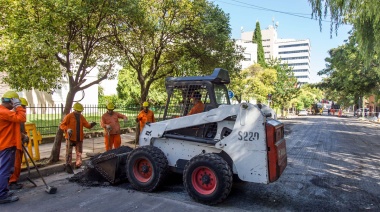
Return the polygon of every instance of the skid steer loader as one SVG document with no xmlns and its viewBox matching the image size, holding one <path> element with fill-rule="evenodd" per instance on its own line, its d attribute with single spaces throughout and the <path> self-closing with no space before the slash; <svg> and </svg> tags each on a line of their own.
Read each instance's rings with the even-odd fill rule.
<svg viewBox="0 0 380 212">
<path fill-rule="evenodd" d="M 225 69 L 216 68 L 210 76 L 184 77 L 170 77 L 166 79 L 166 88 L 168 95 L 163 121 L 152 123 L 147 123 L 140 135 L 139 142 L 140 146 L 129 153 L 126 163 L 126 173 L 129 181 L 135 189 L 148 192 L 155 190 L 163 181 L 168 171 L 182 173 L 184 186 L 189 195 L 196 201 L 211 205 L 221 202 L 229 195 L 232 185 L 234 176 L 243 181 L 268 184 L 277 180 L 285 169 L 287 162 L 286 143 L 284 137 L 284 125 L 276 119 L 274 111 L 266 105 L 245 103 L 231 105 L 226 86 L 230 81 L 228 73 Z M 195 92 L 200 93 L 199 97 L 204 107 L 204 112 L 188 115 L 193 103 L 190 99 Z"/>
</svg>

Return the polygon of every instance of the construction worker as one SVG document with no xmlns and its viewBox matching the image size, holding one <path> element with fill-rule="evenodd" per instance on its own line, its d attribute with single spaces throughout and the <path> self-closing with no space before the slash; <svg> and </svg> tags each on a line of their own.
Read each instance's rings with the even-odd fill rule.
<svg viewBox="0 0 380 212">
<path fill-rule="evenodd" d="M 190 115 L 200 113 L 204 111 L 204 109 L 205 105 L 202 103 L 201 99 L 202 95 L 197 91 L 196 91 L 192 94 L 191 98 L 193 105 L 192 109 L 190 111 L 187 115 Z"/>
<path fill-rule="evenodd" d="M 73 146 L 75 146 L 76 154 L 76 168 L 80 168 L 82 164 L 82 156 L 81 158 L 83 147 L 83 137 L 84 139 L 83 127 L 90 129 L 96 125 L 95 121 L 89 124 L 82 114 L 83 108 L 82 104 L 77 102 L 73 106 L 74 111 L 66 115 L 59 127 L 65 132 L 66 144 L 66 163 L 65 167 L 67 173 L 73 173 L 73 170 L 71 166 L 72 162 L 72 152 Z"/>
<path fill-rule="evenodd" d="M 29 139 L 25 130 L 25 122 L 20 123 L 21 140 L 17 142 L 16 147 L 15 162 L 14 167 L 14 171 L 10 178 L 9 183 L 9 189 L 11 190 L 15 190 L 20 189 L 24 186 L 20 183 L 18 183 L 18 181 L 21 171 L 21 166 L 23 154 L 23 150 L 22 145 L 27 145 L 29 141 Z M 26 106 L 28 106 L 28 101 L 24 98 L 20 98 L 21 105 L 26 111 Z"/>
<path fill-rule="evenodd" d="M 13 91 L 9 91 L 4 93 L 1 99 L 0 114 L 0 204 L 13 202 L 18 200 L 19 198 L 12 193 L 14 192 L 9 192 L 8 185 L 9 179 L 13 172 L 14 167 L 15 163 L 16 145 L 21 139 L 20 127 L 20 123 L 25 122 L 26 120 L 26 111 L 21 105 L 18 94 Z"/>
<path fill-rule="evenodd" d="M 140 134 L 143 129 L 146 123 L 154 123 L 155 121 L 155 119 L 153 111 L 149 110 L 149 104 L 148 102 L 144 102 L 143 105 L 143 110 L 141 110 L 136 119 L 136 122 L 139 122 L 140 128 Z"/>
<path fill-rule="evenodd" d="M 114 103 L 109 103 L 106 105 L 107 111 L 106 113 L 102 115 L 101 122 L 101 127 L 104 128 L 105 132 L 105 147 L 106 151 L 110 150 L 114 148 L 119 148 L 121 145 L 121 140 L 120 133 L 121 135 L 120 126 L 118 119 L 123 119 L 125 124 L 127 123 L 128 119 L 128 117 L 120 113 L 114 111 L 115 107 Z"/>
</svg>

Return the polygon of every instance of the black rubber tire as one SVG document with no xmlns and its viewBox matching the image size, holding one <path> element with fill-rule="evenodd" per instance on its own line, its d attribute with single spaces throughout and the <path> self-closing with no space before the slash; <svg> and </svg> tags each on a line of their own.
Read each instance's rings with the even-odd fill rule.
<svg viewBox="0 0 380 212">
<path fill-rule="evenodd" d="M 186 165 L 184 169 L 183 180 L 184 186 L 190 197 L 196 201 L 205 204 L 210 205 L 214 205 L 219 203 L 226 199 L 230 192 L 232 187 L 233 178 L 231 169 L 227 162 L 223 158 L 218 155 L 210 153 L 205 154 L 201 154 L 192 158 Z M 203 171 L 199 171 L 204 168 L 209 172 L 213 172 L 214 182 L 216 182 L 213 191 L 205 191 L 203 195 L 199 190 L 203 190 L 198 187 L 203 185 L 197 185 L 196 179 L 202 175 Z M 198 172 L 201 175 L 197 175 Z"/>
<path fill-rule="evenodd" d="M 158 188 L 165 179 L 168 171 L 168 162 L 166 157 L 162 151 L 158 148 L 153 146 L 143 146 L 133 150 L 129 155 L 127 160 L 126 167 L 127 177 L 133 188 L 140 191 L 149 192 L 153 191 Z M 141 176 L 142 170 L 136 167 L 142 162 L 146 162 L 144 168 L 148 168 L 149 172 L 148 177 L 144 178 L 146 176 Z"/>
</svg>

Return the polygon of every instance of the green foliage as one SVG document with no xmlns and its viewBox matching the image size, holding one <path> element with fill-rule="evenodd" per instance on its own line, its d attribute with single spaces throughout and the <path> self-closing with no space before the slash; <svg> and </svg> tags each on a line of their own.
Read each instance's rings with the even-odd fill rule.
<svg viewBox="0 0 380 212">
<path fill-rule="evenodd" d="M 255 64 L 241 71 L 239 75 L 235 75 L 231 78 L 231 82 L 229 86 L 229 89 L 233 90 L 236 98 L 239 103 L 243 100 L 248 102 L 254 98 L 258 102 L 266 103 L 267 95 L 274 92 L 274 85 L 277 81 L 277 74 L 276 70 L 261 67 L 259 64 Z"/>
<path fill-rule="evenodd" d="M 374 58 L 370 60 L 370 66 L 365 66 L 365 56 L 358 50 L 355 36 L 351 36 L 346 44 L 330 50 L 329 53 L 329 57 L 325 59 L 326 63 L 326 68 L 318 73 L 320 75 L 327 75 L 319 85 L 325 91 L 328 98 L 342 105 L 347 106 L 354 104 L 359 97 L 372 94 L 377 93 L 380 87 L 379 84 L 380 76 L 378 60 Z"/>
<path fill-rule="evenodd" d="M 253 35 L 252 42 L 257 44 L 257 53 L 258 61 L 257 61 L 262 67 L 266 67 L 266 65 L 264 51 L 262 43 L 262 36 L 261 31 L 260 24 L 257 20 L 255 30 Z"/>
<path fill-rule="evenodd" d="M 149 91 L 155 81 L 162 79 L 168 76 L 178 76 L 201 75 L 209 74 L 216 67 L 222 67 L 230 71 L 239 68 L 235 66 L 242 57 L 241 53 L 237 52 L 234 47 L 234 42 L 230 38 L 231 30 L 229 24 L 229 17 L 220 8 L 205 0 L 200 0 L 196 1 L 186 0 L 175 1 L 169 0 L 158 1 L 152 0 L 140 0 L 138 6 L 139 15 L 135 17 L 133 23 L 120 18 L 114 25 L 115 38 L 114 42 L 123 56 L 127 68 L 136 72 L 135 76 L 140 87 L 139 97 L 141 102 L 145 101 L 148 97 Z M 130 90 L 131 98 L 136 99 L 137 94 L 134 90 Z M 162 83 L 159 89 L 162 89 L 164 85 Z M 119 89 L 125 88 L 125 86 L 121 86 Z"/>
<path fill-rule="evenodd" d="M 321 26 L 323 17 L 330 16 L 331 22 L 331 33 L 335 28 L 335 32 L 337 32 L 338 27 L 343 24 L 352 24 L 357 38 L 358 45 L 360 52 L 364 55 L 365 65 L 370 65 L 370 61 L 376 54 L 380 53 L 380 37 L 379 33 L 380 29 L 380 9 L 380 5 L 378 0 L 368 0 L 364 1 L 360 0 L 348 0 L 344 1 L 340 0 L 308 0 L 311 4 L 313 12 L 312 13 L 313 17 L 318 18 Z"/>
<path fill-rule="evenodd" d="M 274 85 L 274 91 L 272 95 L 272 101 L 274 106 L 277 107 L 284 109 L 284 108 L 291 107 L 290 103 L 292 99 L 296 98 L 299 94 L 299 90 L 297 80 L 294 76 L 294 75 L 291 68 L 286 65 L 280 64 L 280 60 L 274 59 L 276 60 L 272 60 L 268 61 L 268 67 L 269 67 L 276 70 L 277 72 L 277 81 Z"/>
<path fill-rule="evenodd" d="M 22 1 L 18 0 L 1 0 L 0 6 L 2 10 L 0 46 L 0 60 L 4 62 L 0 63 L 0 70 L 7 73 L 7 77 L 3 80 L 13 88 L 20 90 L 26 90 L 37 89 L 43 91 L 50 91 L 61 87 L 62 83 L 68 83 L 70 88 L 66 103 L 65 111 L 69 111 L 75 93 L 98 83 L 103 80 L 113 76 L 112 66 L 117 62 L 114 49 L 109 44 L 111 20 L 120 16 L 127 17 L 126 13 L 133 1 L 89 0 L 58 0 L 54 1 L 46 0 L 35 1 L 31 0 Z M 89 75 L 98 76 L 98 78 L 90 82 L 84 78 Z"/>
<path fill-rule="evenodd" d="M 320 102 L 320 100 L 324 98 L 324 94 L 320 89 L 311 87 L 309 84 L 307 84 L 301 86 L 299 96 L 298 96 L 296 101 L 297 103 L 297 105 L 302 103 L 303 107 L 306 108 L 311 108 L 312 104 L 319 102 Z"/>
</svg>

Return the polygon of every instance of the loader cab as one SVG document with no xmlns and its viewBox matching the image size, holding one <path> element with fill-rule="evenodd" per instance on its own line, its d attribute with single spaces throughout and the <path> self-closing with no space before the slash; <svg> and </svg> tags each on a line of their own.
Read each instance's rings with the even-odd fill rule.
<svg viewBox="0 0 380 212">
<path fill-rule="evenodd" d="M 175 77 L 170 77 L 166 78 L 166 89 L 168 96 L 164 113 L 163 119 L 165 120 L 185 116 L 187 116 L 194 105 L 194 101 L 192 98 L 195 92 L 204 106 L 203 113 L 224 104 L 230 104 L 230 100 L 228 96 L 228 92 L 226 86 L 230 81 L 227 69 L 216 68 L 212 74 L 208 76 Z"/>
</svg>

